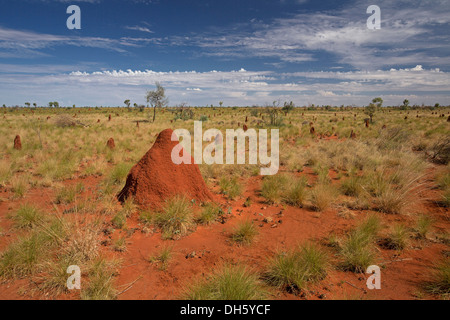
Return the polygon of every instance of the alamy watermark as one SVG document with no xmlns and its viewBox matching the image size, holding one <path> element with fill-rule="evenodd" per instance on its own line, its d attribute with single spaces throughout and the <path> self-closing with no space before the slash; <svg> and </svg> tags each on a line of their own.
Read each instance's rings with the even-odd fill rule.
<svg viewBox="0 0 450 320">
<path fill-rule="evenodd" d="M 81 289 L 81 270 L 79 266 L 75 265 L 72 265 L 67 268 L 66 273 L 71 274 L 68 278 L 66 282 L 67 288 L 70 290 L 77 289 Z"/>
<path fill-rule="evenodd" d="M 81 29 L 81 10 L 79 6 L 75 5 L 71 5 L 67 8 L 66 13 L 72 15 L 67 18 L 66 25 L 69 30 L 77 29 Z"/>
<path fill-rule="evenodd" d="M 367 288 L 371 290 L 376 289 L 381 289 L 381 271 L 379 266 L 375 265 L 371 265 L 367 268 L 366 273 L 371 274 L 368 278 L 366 282 Z"/>
<path fill-rule="evenodd" d="M 260 129 L 258 135 L 255 129 L 248 129 L 245 131 L 242 129 L 226 129 L 225 154 L 226 164 L 235 164 L 235 140 L 237 140 L 236 155 L 236 164 L 246 164 L 246 142 L 248 138 L 248 164 L 261 164 L 260 175 L 273 175 L 277 173 L 279 168 L 279 129 L 270 129 L 270 138 L 268 138 L 268 129 Z M 195 164 L 224 164 L 224 138 L 222 132 L 217 129 L 208 129 L 203 134 L 202 121 L 194 121 L 193 159 Z M 192 141 L 190 132 L 186 129 L 177 129 L 173 131 L 171 141 L 181 141 L 172 149 L 171 158 L 174 164 L 180 164 L 182 163 L 191 164 L 191 155 L 187 152 L 182 152 L 182 149 L 188 151 L 192 150 Z M 211 142 L 206 146 L 203 150 L 203 142 Z M 268 142 L 270 139 L 270 155 L 269 157 Z"/>
<path fill-rule="evenodd" d="M 374 30 L 381 29 L 381 10 L 379 6 L 375 5 L 371 5 L 367 8 L 366 13 L 368 14 L 372 14 L 367 20 L 367 28 L 371 30 Z"/>
</svg>

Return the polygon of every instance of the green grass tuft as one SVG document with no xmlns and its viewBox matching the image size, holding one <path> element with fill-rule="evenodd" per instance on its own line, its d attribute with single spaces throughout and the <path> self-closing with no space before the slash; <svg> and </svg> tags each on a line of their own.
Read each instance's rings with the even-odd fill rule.
<svg viewBox="0 0 450 320">
<path fill-rule="evenodd" d="M 240 222 L 234 229 L 231 235 L 231 240 L 239 244 L 241 244 L 248 245 L 252 243 L 257 235 L 258 235 L 258 231 L 251 220 L 246 220 L 246 221 Z"/>
<path fill-rule="evenodd" d="M 325 278 L 329 264 L 328 258 L 327 254 L 314 244 L 308 243 L 307 244 L 285 253 L 280 253 L 270 261 L 268 269 L 265 274 L 265 278 L 268 283 L 281 289 L 291 292 L 297 292 L 306 288 L 308 283 L 315 282 Z"/>
<path fill-rule="evenodd" d="M 182 294 L 181 298 L 188 300 L 260 300 L 268 298 L 268 291 L 261 280 L 260 281 L 258 275 L 250 271 L 244 266 L 238 266 L 226 265 L 212 273 L 212 274 L 202 281 L 198 281 L 186 288 Z"/>
</svg>

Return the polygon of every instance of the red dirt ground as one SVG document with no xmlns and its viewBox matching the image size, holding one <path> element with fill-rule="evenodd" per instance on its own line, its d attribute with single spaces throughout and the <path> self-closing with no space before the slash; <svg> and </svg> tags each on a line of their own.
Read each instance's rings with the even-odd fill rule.
<svg viewBox="0 0 450 320">
<path fill-rule="evenodd" d="M 225 209 L 233 208 L 225 224 L 217 223 L 207 226 L 198 226 L 196 231 L 178 240 L 161 240 L 160 232 L 143 233 L 143 225 L 139 222 L 137 214 L 127 220 L 128 229 L 138 228 L 127 239 L 127 251 L 122 253 L 114 252 L 110 246 L 102 246 L 102 251 L 109 257 L 118 257 L 123 261 L 116 283 L 120 299 L 177 299 L 182 289 L 194 279 L 203 277 L 223 262 L 243 263 L 256 270 L 262 271 L 267 264 L 267 259 L 271 257 L 279 250 L 289 248 L 309 240 L 316 240 L 324 244 L 327 237 L 333 232 L 338 236 L 345 236 L 351 228 L 365 217 L 370 211 L 352 211 L 356 217 L 347 219 L 338 214 L 341 208 L 332 208 L 320 213 L 313 211 L 308 208 L 296 208 L 289 206 L 268 206 L 260 195 L 261 177 L 251 177 L 245 181 L 245 191 L 239 199 L 231 201 L 218 193 L 217 187 L 213 189 L 213 199 Z M 440 297 L 425 294 L 419 287 L 429 278 L 431 267 L 441 259 L 443 253 L 448 252 L 448 247 L 436 239 L 436 233 L 449 231 L 449 209 L 435 205 L 440 196 L 438 190 L 426 189 L 419 197 L 424 200 L 409 211 L 429 214 L 435 220 L 433 233 L 425 240 L 412 240 L 410 247 L 402 252 L 378 248 L 377 264 L 382 267 L 381 290 L 367 290 L 366 285 L 366 274 L 360 274 L 345 272 L 332 268 L 326 278 L 318 284 L 310 287 L 306 294 L 301 296 L 275 291 L 274 299 L 436 299 Z M 7 217 L 8 213 L 17 208 L 21 203 L 30 202 L 46 210 L 52 210 L 54 194 L 47 189 L 31 189 L 23 200 L 9 200 L 10 196 L 9 192 L 0 192 L 0 225 L 4 233 L 0 238 L 0 252 L 18 235 L 9 232 L 12 223 Z M 249 246 L 237 246 L 229 240 L 230 233 L 236 223 L 246 219 L 254 220 L 259 230 L 257 240 Z M 0 299 L 47 299 L 52 297 L 33 295 L 26 288 L 30 285 L 27 279 L 0 284 Z M 157 252 L 165 245 L 173 245 L 173 256 L 166 271 L 159 270 L 157 266 L 148 262 L 147 258 Z M 415 220 L 410 214 L 396 215 L 388 215 L 377 213 L 382 216 L 383 224 L 402 223 L 412 226 Z M 82 196 L 89 196 L 97 187 L 102 178 L 88 177 L 64 182 L 70 184 L 82 181 L 86 187 Z M 306 175 L 311 182 L 316 178 L 308 169 L 298 175 Z M 57 297 L 62 299 L 77 298 L 77 293 Z M 249 196 L 252 200 L 251 206 L 244 208 L 243 203 Z M 333 249 L 324 246 L 332 258 L 337 261 Z M 273 223 L 263 223 L 264 217 L 273 217 Z M 116 230 L 113 235 L 114 239 L 126 231 Z M 336 176 L 330 171 L 330 175 L 333 180 Z M 434 174 L 434 167 L 429 174 Z"/>
</svg>

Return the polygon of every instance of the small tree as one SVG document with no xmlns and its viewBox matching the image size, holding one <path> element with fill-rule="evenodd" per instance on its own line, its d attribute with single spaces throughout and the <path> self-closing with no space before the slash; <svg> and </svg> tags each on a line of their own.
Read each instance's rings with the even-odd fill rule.
<svg viewBox="0 0 450 320">
<path fill-rule="evenodd" d="M 154 84 L 156 85 L 156 90 L 152 91 L 148 91 L 146 97 L 147 102 L 150 103 L 153 108 L 154 111 L 153 116 L 153 122 L 155 121 L 156 115 L 156 108 L 165 106 L 168 102 L 167 98 L 165 96 L 165 90 L 158 81 Z"/>
<path fill-rule="evenodd" d="M 276 107 L 266 106 L 265 111 L 268 114 L 271 126 L 281 126 L 282 122 L 279 112 L 281 110 Z"/>
<path fill-rule="evenodd" d="M 53 102 L 49 102 L 48 105 L 50 108 L 53 107 Z"/>
<path fill-rule="evenodd" d="M 29 108 L 31 104 L 29 103 L 31 102 L 25 102 L 25 105 Z"/>
<path fill-rule="evenodd" d="M 372 103 L 376 104 L 378 108 L 381 108 L 383 103 L 383 99 L 380 97 L 376 97 L 378 98 L 374 98 L 372 101 Z"/>
<path fill-rule="evenodd" d="M 283 105 L 282 109 L 284 112 L 288 112 L 294 109 L 295 106 L 293 102 L 291 100 L 290 103 L 284 102 L 284 107 Z"/>
<path fill-rule="evenodd" d="M 375 103 L 370 103 L 368 107 L 367 105 L 364 109 L 364 113 L 368 115 L 370 119 L 370 122 L 373 123 L 373 117 L 375 113 L 377 110 L 377 105 L 373 104 Z"/>
<path fill-rule="evenodd" d="M 124 103 L 127 107 L 128 109 L 130 106 L 130 100 L 128 99 L 124 101 Z"/>
<path fill-rule="evenodd" d="M 409 100 L 405 99 L 403 102 L 403 105 L 400 107 L 404 110 L 408 109 L 409 105 Z"/>
</svg>

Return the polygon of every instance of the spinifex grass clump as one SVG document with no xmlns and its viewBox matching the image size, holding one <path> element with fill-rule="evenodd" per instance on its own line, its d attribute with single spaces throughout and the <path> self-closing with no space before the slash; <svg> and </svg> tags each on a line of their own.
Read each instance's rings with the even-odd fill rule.
<svg viewBox="0 0 450 320">
<path fill-rule="evenodd" d="M 16 198 L 23 198 L 27 192 L 29 188 L 29 178 L 28 178 L 24 176 L 14 176 L 11 180 L 11 190 L 13 193 L 13 197 Z"/>
<path fill-rule="evenodd" d="M 450 257 L 445 257 L 443 261 L 435 266 L 433 271 L 431 280 L 425 284 L 425 289 L 432 294 L 436 294 L 441 295 L 446 299 L 448 299 L 450 295 Z"/>
<path fill-rule="evenodd" d="M 45 214 L 41 210 L 30 204 L 24 204 L 19 207 L 19 209 L 11 216 L 14 221 L 14 225 L 19 228 L 32 228 L 43 223 L 45 218 Z"/>
<path fill-rule="evenodd" d="M 258 231 L 251 220 L 246 220 L 246 221 L 240 222 L 234 229 L 231 235 L 231 240 L 239 244 L 241 244 L 248 245 L 252 243 L 257 235 L 258 235 Z"/>
<path fill-rule="evenodd" d="M 364 272 L 369 265 L 373 264 L 375 258 L 374 245 L 377 235 L 380 229 L 380 221 L 378 217 L 371 215 L 365 219 L 362 223 L 353 230 L 345 241 L 340 249 L 340 255 L 342 259 L 341 267 L 345 270 L 359 272 Z"/>
<path fill-rule="evenodd" d="M 125 252 L 127 250 L 126 243 L 126 238 L 124 237 L 120 237 L 114 241 L 113 246 L 113 250 L 119 252 Z"/>
<path fill-rule="evenodd" d="M 261 189 L 261 195 L 270 203 L 279 203 L 283 202 L 294 206 L 301 207 L 306 199 L 306 192 L 307 182 L 306 178 L 302 176 L 298 178 L 292 175 L 277 174 L 272 176 L 266 176 L 263 181 Z"/>
<path fill-rule="evenodd" d="M 120 211 L 116 213 L 112 219 L 111 222 L 115 228 L 120 229 L 124 228 L 126 225 L 127 218 L 124 212 L 122 211 Z"/>
<path fill-rule="evenodd" d="M 433 219 L 429 216 L 422 213 L 417 220 L 415 230 L 417 233 L 417 237 L 425 239 L 431 228 L 433 223 Z"/>
<path fill-rule="evenodd" d="M 388 236 L 386 240 L 386 246 L 391 249 L 396 250 L 401 250 L 405 249 L 408 244 L 409 240 L 409 234 L 408 229 L 404 226 L 399 224 L 394 226 Z"/>
<path fill-rule="evenodd" d="M 336 190 L 332 185 L 326 184 L 318 184 L 311 190 L 310 197 L 311 203 L 313 208 L 317 211 L 323 211 L 329 208 L 333 202 L 336 195 Z"/>
<path fill-rule="evenodd" d="M 115 262 L 111 262 L 104 259 L 97 259 L 88 270 L 88 274 L 89 280 L 87 286 L 83 286 L 81 292 L 81 300 L 114 300 L 117 296 L 117 291 L 113 285 L 113 280 L 116 273 L 117 266 Z"/>
<path fill-rule="evenodd" d="M 76 198 L 77 195 L 81 193 L 84 189 L 84 185 L 80 182 L 79 184 L 71 186 L 65 186 L 60 189 L 57 194 L 55 202 L 58 204 L 70 204 L 74 202 Z"/>
<path fill-rule="evenodd" d="M 417 201 L 419 193 L 423 185 L 417 182 L 421 176 L 407 170 L 403 170 L 398 169 L 397 171 L 390 173 L 384 170 L 375 175 L 375 180 L 370 183 L 370 175 L 368 182 L 372 192 L 375 197 L 374 202 L 375 205 L 378 210 L 390 214 L 399 214 L 403 213 L 406 207 Z"/>
<path fill-rule="evenodd" d="M 277 174 L 270 176 L 264 176 L 263 183 L 261 189 L 261 195 L 266 198 L 269 203 L 280 203 L 283 198 L 283 193 L 287 184 L 288 180 L 287 175 Z"/>
<path fill-rule="evenodd" d="M 350 173 L 350 174 L 349 178 L 345 179 L 342 183 L 340 187 L 341 192 L 345 195 L 356 197 L 357 197 L 362 194 L 364 190 L 363 185 L 363 179 L 362 177 L 357 175 L 356 170 L 353 169 Z"/>
<path fill-rule="evenodd" d="M 293 206 L 299 207 L 303 206 L 305 200 L 307 195 L 307 179 L 303 176 L 299 178 L 290 177 L 289 184 L 287 188 L 283 193 L 283 198 L 284 202 Z"/>
<path fill-rule="evenodd" d="M 219 182 L 219 186 L 222 193 L 226 195 L 231 199 L 235 199 L 238 196 L 242 194 L 242 186 L 236 177 L 229 178 L 223 177 Z"/>
<path fill-rule="evenodd" d="M 244 266 L 225 265 L 216 270 L 209 276 L 206 279 L 198 281 L 186 288 L 182 294 L 182 298 L 188 300 L 261 300 L 268 297 L 268 292 L 258 275 L 254 273 Z"/>
<path fill-rule="evenodd" d="M 44 236 L 38 232 L 33 232 L 32 234 L 22 237 L 20 237 L 5 250 L 0 254 L 0 277 L 5 278 L 21 278 L 35 274 L 40 271 L 39 263 L 47 256 L 48 242 Z"/>
<path fill-rule="evenodd" d="M 196 219 L 198 223 L 207 225 L 212 223 L 218 218 L 222 211 L 220 207 L 217 204 L 213 203 L 207 203 L 202 209 L 199 215 Z"/>
<path fill-rule="evenodd" d="M 164 246 L 159 252 L 149 258 L 149 262 L 154 263 L 159 265 L 159 269 L 163 271 L 167 269 L 169 261 L 172 257 L 173 255 L 172 250 L 173 252 L 173 246 Z"/>
<path fill-rule="evenodd" d="M 127 176 L 132 166 L 131 164 L 127 163 L 119 163 L 112 169 L 107 178 L 107 181 L 112 184 L 122 184 Z"/>
<path fill-rule="evenodd" d="M 327 254 L 314 244 L 308 243 L 304 245 L 284 253 L 280 253 L 270 261 L 265 277 L 266 281 L 270 284 L 279 288 L 293 292 L 299 291 L 306 288 L 307 284 L 322 280 L 326 275 L 329 264 Z"/>
<path fill-rule="evenodd" d="M 177 195 L 168 199 L 164 205 L 161 211 L 155 214 L 153 222 L 157 227 L 161 228 L 163 239 L 172 239 L 186 235 L 192 226 L 194 221 L 192 204 L 185 196 Z"/>
</svg>

